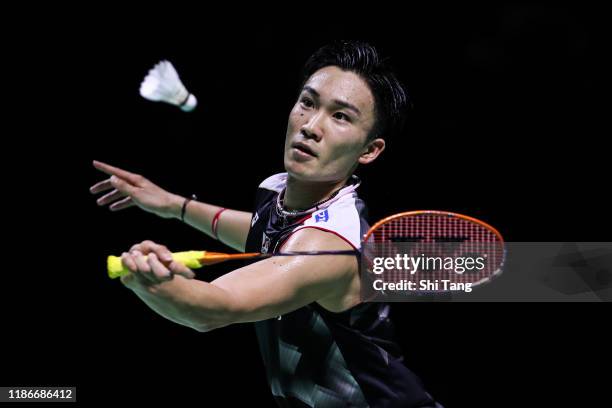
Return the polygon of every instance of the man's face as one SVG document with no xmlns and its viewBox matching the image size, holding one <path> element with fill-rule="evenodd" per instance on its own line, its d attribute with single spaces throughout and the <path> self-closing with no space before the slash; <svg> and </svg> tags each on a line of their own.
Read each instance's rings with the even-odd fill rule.
<svg viewBox="0 0 612 408">
<path fill-rule="evenodd" d="M 366 139 L 375 123 L 374 98 L 366 82 L 357 75 L 334 66 L 330 66 L 321 69 L 313 74 L 305 84 L 296 104 L 290 113 L 286 137 L 284 159 L 285 168 L 289 174 L 299 180 L 325 182 L 338 181 L 349 176 L 354 169 L 360 157 L 366 150 Z"/>
</svg>

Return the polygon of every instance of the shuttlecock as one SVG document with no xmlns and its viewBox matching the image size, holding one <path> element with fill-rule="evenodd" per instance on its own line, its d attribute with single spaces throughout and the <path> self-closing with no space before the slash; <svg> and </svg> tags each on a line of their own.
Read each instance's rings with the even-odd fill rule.
<svg viewBox="0 0 612 408">
<path fill-rule="evenodd" d="M 173 65 L 168 60 L 163 60 L 156 64 L 149 72 L 141 84 L 140 89 L 140 95 L 146 99 L 158 102 L 165 102 L 177 106 L 182 110 L 188 112 L 194 110 L 197 105 L 197 100 L 195 96 L 188 91 L 181 81 L 177 72 Z"/>
</svg>

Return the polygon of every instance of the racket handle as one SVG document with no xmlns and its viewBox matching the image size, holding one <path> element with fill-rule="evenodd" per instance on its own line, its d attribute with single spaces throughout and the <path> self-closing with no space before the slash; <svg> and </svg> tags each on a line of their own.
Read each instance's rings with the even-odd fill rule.
<svg viewBox="0 0 612 408">
<path fill-rule="evenodd" d="M 204 265 L 199 261 L 205 258 L 206 251 L 186 251 L 182 252 L 177 252 L 172 254 L 173 260 L 179 262 L 192 269 L 196 269 L 201 267 Z M 130 272 L 122 263 L 120 257 L 114 256 L 108 256 L 107 261 L 107 269 L 108 275 L 112 280 L 129 274 Z"/>
</svg>

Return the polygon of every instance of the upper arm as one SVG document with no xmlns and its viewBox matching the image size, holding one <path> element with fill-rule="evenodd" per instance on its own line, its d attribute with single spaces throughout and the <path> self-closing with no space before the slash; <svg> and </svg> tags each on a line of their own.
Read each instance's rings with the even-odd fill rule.
<svg viewBox="0 0 612 408">
<path fill-rule="evenodd" d="M 340 296 L 350 288 L 357 274 L 357 258 L 352 255 L 318 255 L 316 256 L 277 256 L 266 259 L 236 270 L 217 279 L 211 283 L 225 290 L 229 294 L 235 323 L 263 320 L 295 310 L 310 303 L 331 297 Z M 283 247 L 283 251 L 353 250 L 349 244 L 335 235 L 318 229 L 307 228 L 299 231 L 292 235 Z"/>
</svg>

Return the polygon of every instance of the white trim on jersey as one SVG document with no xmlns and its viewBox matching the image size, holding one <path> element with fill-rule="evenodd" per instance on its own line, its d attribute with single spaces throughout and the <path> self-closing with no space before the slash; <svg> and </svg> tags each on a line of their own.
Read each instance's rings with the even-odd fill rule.
<svg viewBox="0 0 612 408">
<path fill-rule="evenodd" d="M 330 200 L 319 205 L 318 209 L 314 207 L 311 210 L 313 211 L 309 218 L 305 220 L 303 224 L 291 232 L 291 234 L 305 228 L 315 228 L 336 234 L 358 250 L 361 248 L 361 221 L 359 212 L 356 205 L 357 197 L 356 190 L 360 183 L 359 179 L 354 183 L 350 184 L 341 189 L 335 197 Z M 286 186 L 288 175 L 287 173 L 280 173 L 269 177 L 262 182 L 259 187 L 265 189 L 276 192 L 280 194 Z"/>
<path fill-rule="evenodd" d="M 279 173 L 269 177 L 262 182 L 259 186 L 259 188 L 262 188 L 280 193 L 285 187 L 287 182 L 288 174 L 286 173 Z"/>
<path fill-rule="evenodd" d="M 300 226 L 295 229 L 292 234 L 304 228 L 319 228 L 319 229 L 332 232 L 342 237 L 356 249 L 360 249 L 361 245 L 361 239 L 360 232 L 361 226 L 360 217 L 356 205 L 356 193 L 345 195 L 326 208 L 315 212 Z"/>
</svg>

